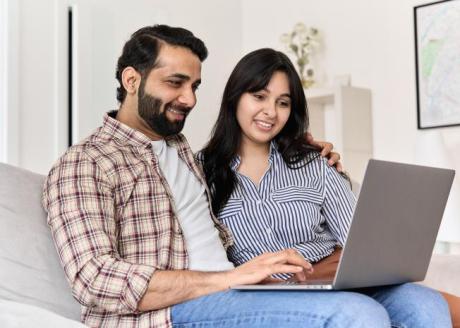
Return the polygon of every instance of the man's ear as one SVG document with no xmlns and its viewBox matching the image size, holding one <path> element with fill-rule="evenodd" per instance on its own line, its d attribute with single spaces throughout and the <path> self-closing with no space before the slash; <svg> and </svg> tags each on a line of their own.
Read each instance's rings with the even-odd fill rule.
<svg viewBox="0 0 460 328">
<path fill-rule="evenodd" d="M 127 94 L 134 95 L 136 94 L 141 82 L 141 76 L 137 70 L 130 66 L 127 66 L 122 72 L 122 82 L 124 87 L 127 92 Z"/>
</svg>

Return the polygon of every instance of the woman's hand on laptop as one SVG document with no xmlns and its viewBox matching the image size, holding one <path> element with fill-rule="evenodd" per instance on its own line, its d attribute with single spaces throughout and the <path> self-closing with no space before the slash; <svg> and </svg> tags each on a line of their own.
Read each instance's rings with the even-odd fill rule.
<svg viewBox="0 0 460 328">
<path fill-rule="evenodd" d="M 294 274 L 294 275 L 298 281 L 303 281 L 307 280 L 307 275 L 313 273 L 312 265 L 308 262 L 294 249 L 287 249 L 285 250 L 273 253 L 265 253 L 228 272 L 228 277 L 231 286 L 247 284 L 257 284 L 262 282 L 271 281 L 271 276 L 275 274 L 286 273 Z"/>
</svg>

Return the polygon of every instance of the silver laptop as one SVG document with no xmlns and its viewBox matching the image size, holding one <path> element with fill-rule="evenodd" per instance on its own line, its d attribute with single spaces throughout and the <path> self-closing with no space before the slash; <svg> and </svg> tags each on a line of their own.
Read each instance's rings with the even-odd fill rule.
<svg viewBox="0 0 460 328">
<path fill-rule="evenodd" d="M 455 173 L 454 170 L 435 168 L 376 160 L 370 160 L 368 164 L 346 243 L 342 252 L 336 275 L 332 281 L 288 282 L 259 285 L 240 285 L 232 287 L 233 289 L 246 290 L 339 289 L 347 289 L 396 284 L 423 280 L 426 274 L 441 221 Z"/>
</svg>

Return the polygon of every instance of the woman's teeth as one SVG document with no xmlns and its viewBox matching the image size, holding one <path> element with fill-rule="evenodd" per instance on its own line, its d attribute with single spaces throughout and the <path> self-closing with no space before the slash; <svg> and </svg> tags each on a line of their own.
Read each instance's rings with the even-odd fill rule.
<svg viewBox="0 0 460 328">
<path fill-rule="evenodd" d="M 260 121 L 256 121 L 256 124 L 261 127 L 265 129 L 269 129 L 274 125 L 272 124 Z"/>
</svg>

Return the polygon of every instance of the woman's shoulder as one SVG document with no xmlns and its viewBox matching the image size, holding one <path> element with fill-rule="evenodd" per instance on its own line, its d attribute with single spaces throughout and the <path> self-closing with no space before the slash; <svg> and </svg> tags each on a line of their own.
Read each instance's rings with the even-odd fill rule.
<svg viewBox="0 0 460 328">
<path fill-rule="evenodd" d="M 314 151 L 309 153 L 303 158 L 299 161 L 295 163 L 286 163 L 286 167 L 294 174 L 297 176 L 301 176 L 307 179 L 319 179 L 325 181 L 327 177 L 336 176 L 341 176 L 346 179 L 348 178 L 336 170 L 338 169 L 333 165 L 331 166 L 328 162 L 328 158 L 321 156 L 319 152 Z"/>
<path fill-rule="evenodd" d="M 309 171 L 313 170 L 324 171 L 324 169 L 327 164 L 327 160 L 323 157 L 321 157 L 320 152 L 315 151 L 311 151 L 304 155 L 303 155 L 301 159 L 285 164 L 291 169 L 296 170 Z"/>
<path fill-rule="evenodd" d="M 315 161 L 315 163 L 320 169 L 324 178 L 324 182 L 327 184 L 347 183 L 351 186 L 351 182 L 350 177 L 346 173 L 338 171 L 336 165 L 330 165 L 328 162 L 329 159 L 325 157 L 318 157 Z"/>
</svg>

